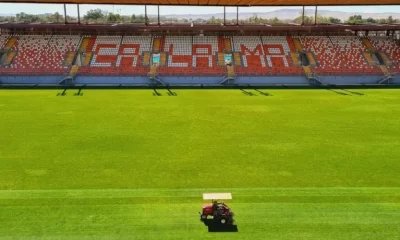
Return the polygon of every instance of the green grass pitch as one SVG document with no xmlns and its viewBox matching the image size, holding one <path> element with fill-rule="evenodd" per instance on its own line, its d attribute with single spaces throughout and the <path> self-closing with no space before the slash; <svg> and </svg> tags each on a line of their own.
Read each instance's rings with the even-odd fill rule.
<svg viewBox="0 0 400 240">
<path fill-rule="evenodd" d="M 178 96 L 169 96 L 167 90 L 159 90 L 160 96 L 153 96 L 152 90 L 83 90 L 83 96 L 73 96 L 78 90 L 68 90 L 66 96 L 57 96 L 60 90 L 0 90 L 0 239 L 74 239 L 78 240 L 133 239 L 280 239 L 344 239 L 400 239 L 400 90 L 260 90 L 249 89 L 246 95 L 240 90 L 174 90 Z M 235 213 L 238 232 L 212 233 L 198 219 L 202 204 L 201 193 L 214 192 L 232 192 L 233 200 L 229 203 Z"/>
</svg>

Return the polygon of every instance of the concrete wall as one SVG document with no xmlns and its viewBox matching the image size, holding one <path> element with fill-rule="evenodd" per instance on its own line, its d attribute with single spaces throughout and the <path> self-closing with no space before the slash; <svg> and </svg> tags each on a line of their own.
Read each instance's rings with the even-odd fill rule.
<svg viewBox="0 0 400 240">
<path fill-rule="evenodd" d="M 85 84 L 89 85 L 93 84 L 102 85 L 117 85 L 121 84 L 126 85 L 148 85 L 153 83 L 147 77 L 127 76 L 77 76 L 75 79 L 76 84 Z M 306 85 L 310 82 L 303 76 L 264 76 L 266 77 L 254 76 L 249 77 L 243 76 L 238 76 L 235 81 L 236 84 L 245 85 L 279 85 L 283 84 Z M 375 84 L 382 77 L 378 75 L 365 75 L 363 76 L 320 76 L 320 79 L 326 84 L 344 85 L 355 84 Z M 0 82 L 4 84 L 57 84 L 63 78 L 60 76 L 0 76 Z M 167 84 L 174 85 L 198 85 L 202 84 L 207 85 L 218 85 L 223 79 L 219 76 L 213 77 L 161 77 L 162 81 Z M 400 76 L 397 76 L 392 83 L 400 84 Z"/>
<path fill-rule="evenodd" d="M 75 83 L 78 84 L 89 84 L 87 85 L 94 84 L 117 84 L 136 85 L 148 85 L 150 82 L 148 78 L 147 77 L 127 76 L 118 76 L 114 77 L 104 76 L 77 76 L 75 79 Z"/>
<path fill-rule="evenodd" d="M 400 76 L 395 76 L 395 78 L 392 83 L 396 84 L 400 84 Z"/>
<path fill-rule="evenodd" d="M 201 84 L 210 85 L 215 85 L 220 83 L 223 79 L 221 76 L 209 77 L 195 77 L 197 76 L 189 77 L 191 76 L 185 77 L 177 77 L 173 76 L 175 77 L 161 77 L 162 81 L 167 84 L 174 85 L 197 85 Z"/>
<path fill-rule="evenodd" d="M 258 77 L 253 76 L 249 77 L 241 76 L 236 78 L 235 83 L 236 81 L 236 84 L 244 85 L 248 84 L 253 85 L 268 85 L 285 84 L 289 84 L 287 85 L 294 84 L 298 85 L 301 84 L 309 84 L 309 83 L 308 79 L 304 76 L 264 76 L 266 77 L 256 76 Z"/>
<path fill-rule="evenodd" d="M 108 77 L 86 76 L 79 76 L 75 79 L 77 84 L 116 84 L 139 85 L 147 85 L 153 83 L 146 77 Z M 237 77 L 236 84 L 241 84 L 245 85 L 250 84 L 258 85 L 281 84 L 308 84 L 308 80 L 303 76 L 270 76 L 268 77 Z M 209 77 L 183 76 L 182 77 L 176 76 L 169 76 L 167 77 L 161 77 L 161 79 L 164 83 L 172 85 L 198 85 L 202 84 L 207 85 L 217 85 L 224 79 L 220 76 Z"/>
<path fill-rule="evenodd" d="M 320 76 L 319 79 L 323 81 L 325 85 L 326 84 L 344 85 L 349 84 L 375 84 L 383 77 L 379 75 L 364 75 L 362 76 Z"/>
<path fill-rule="evenodd" d="M 0 82 L 4 84 L 57 84 L 61 81 L 63 77 L 59 76 L 0 76 Z"/>
</svg>

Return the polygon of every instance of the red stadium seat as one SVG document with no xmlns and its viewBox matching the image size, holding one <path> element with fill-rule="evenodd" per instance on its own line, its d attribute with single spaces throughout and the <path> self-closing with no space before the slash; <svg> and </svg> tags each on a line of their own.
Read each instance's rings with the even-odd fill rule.
<svg viewBox="0 0 400 240">
<path fill-rule="evenodd" d="M 290 57 L 290 52 L 295 50 L 293 42 L 290 37 L 280 36 L 266 36 L 262 37 L 246 36 L 235 36 L 233 38 L 234 52 L 240 52 L 242 56 L 243 67 L 236 67 L 235 70 L 238 75 L 302 75 L 303 71 L 301 67 L 295 66 L 293 64 Z"/>
<path fill-rule="evenodd" d="M 81 39 L 86 39 L 80 50 L 92 54 L 92 58 L 87 58 L 87 65 L 79 68 L 78 75 L 102 75 L 106 76 L 125 75 L 146 76 L 149 71 L 149 66 L 142 63 L 146 52 L 147 60 L 152 50 L 154 37 L 160 39 L 159 49 L 167 58 L 165 66 L 160 66 L 157 71 L 159 75 L 184 76 L 223 76 L 226 72 L 226 67 L 217 65 L 217 57 L 219 53 L 231 50 L 239 55 L 241 66 L 235 66 L 234 71 L 238 76 L 304 75 L 303 67 L 292 64 L 291 52 L 295 52 L 296 48 L 292 38 L 287 36 L 236 36 L 232 37 L 202 36 L 172 36 L 162 37 L 140 36 L 97 36 L 27 35 L 20 35 L 12 49 L 17 54 L 9 66 L 0 67 L 0 73 L 4 74 L 25 75 L 63 75 L 69 71 L 69 66 L 64 66 L 64 62 L 68 52 L 78 51 Z M 312 37 L 300 37 L 304 50 L 314 55 L 318 66 L 312 67 L 314 73 L 321 74 L 347 75 L 354 74 L 381 74 L 380 70 L 376 66 L 369 66 L 362 53 L 368 51 L 358 37 L 350 36 L 330 37 L 322 36 Z M 393 65 L 388 68 L 393 72 L 400 72 L 400 47 L 396 45 L 394 41 L 385 37 L 375 38 L 369 38 L 375 49 L 384 53 L 392 60 Z M 9 35 L 0 35 L 0 46 L 4 47 L 10 37 Z"/>
<path fill-rule="evenodd" d="M 0 69 L 1 73 L 5 74 L 26 75 L 24 74 L 45 75 L 59 75 L 66 74 L 68 67 L 63 65 L 67 51 L 76 51 L 81 37 L 77 35 L 73 36 L 55 35 L 52 36 L 48 35 L 20 35 L 12 50 L 17 51 L 17 54 L 13 61 L 10 65 Z"/>
<path fill-rule="evenodd" d="M 386 37 L 369 37 L 370 40 L 374 48 L 379 51 L 382 52 L 388 56 L 392 62 L 392 64 L 389 68 L 392 73 L 400 73 L 400 48 L 392 38 Z"/>
<path fill-rule="evenodd" d="M 304 51 L 314 52 L 319 65 L 313 68 L 319 74 L 333 74 L 337 75 L 360 74 L 369 74 L 374 73 L 379 74 L 380 70 L 373 66 L 369 66 L 362 53 L 368 50 L 366 48 L 357 36 L 333 36 L 329 37 L 323 36 L 315 36 L 313 37 L 300 37 Z"/>
</svg>

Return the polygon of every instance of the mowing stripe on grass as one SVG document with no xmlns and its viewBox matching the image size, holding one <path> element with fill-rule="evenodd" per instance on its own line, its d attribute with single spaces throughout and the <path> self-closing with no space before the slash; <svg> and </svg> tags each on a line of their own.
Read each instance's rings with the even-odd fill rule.
<svg viewBox="0 0 400 240">
<path fill-rule="evenodd" d="M 160 189 L 156 188 L 152 189 L 65 189 L 43 190 L 0 190 L 0 200 L 31 199 L 42 199 L 51 198 L 58 199 L 62 198 L 69 199 L 112 198 L 110 199 L 123 198 L 134 198 L 173 199 L 170 201 L 175 201 L 174 198 L 188 198 L 201 200 L 203 192 L 220 192 L 222 191 L 233 193 L 233 201 L 240 202 L 248 198 L 254 198 L 259 200 L 264 199 L 268 202 L 268 198 L 279 197 L 282 199 L 297 197 L 300 199 L 306 197 L 318 197 L 353 198 L 377 199 L 378 198 L 384 199 L 399 200 L 400 196 L 400 188 L 390 187 L 385 188 L 363 187 L 358 188 L 340 187 L 316 188 L 259 188 L 206 188 L 170 189 Z"/>
<path fill-rule="evenodd" d="M 0 190 L 0 239 L 161 239 L 213 239 L 280 239 L 361 239 L 397 239 L 400 234 L 400 188 L 232 188 L 222 189 L 218 188 L 164 189 L 117 189 L 17 190 Z M 199 212 L 203 203 L 201 192 L 232 191 L 233 199 L 229 204 L 235 213 L 235 218 L 239 231 L 235 233 L 221 233 L 216 235 L 208 232 L 207 228 L 199 220 Z"/>
</svg>

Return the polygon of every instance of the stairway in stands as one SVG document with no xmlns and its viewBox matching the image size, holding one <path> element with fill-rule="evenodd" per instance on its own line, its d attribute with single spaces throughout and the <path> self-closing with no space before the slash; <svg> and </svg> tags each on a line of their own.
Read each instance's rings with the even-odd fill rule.
<svg viewBox="0 0 400 240">
<path fill-rule="evenodd" d="M 368 38 L 364 37 L 360 39 L 362 40 L 362 42 L 369 51 L 375 51 L 375 50 Z"/>
<path fill-rule="evenodd" d="M 363 52 L 363 55 L 369 65 L 374 66 L 376 65 L 376 63 L 372 56 L 370 52 Z"/>
<path fill-rule="evenodd" d="M 150 53 L 145 53 L 144 56 L 143 66 L 150 66 L 150 69 L 148 75 L 150 79 L 155 79 L 157 72 L 158 65 L 153 63 L 151 58 L 153 54 L 159 54 L 161 50 L 161 41 L 162 41 L 161 37 L 154 37 L 153 40 L 152 48 L 152 52 Z M 161 54 L 160 56 L 160 63 L 161 61 Z"/>
<path fill-rule="evenodd" d="M 74 78 L 77 74 L 80 68 L 80 66 L 89 66 L 91 60 L 93 56 L 92 48 L 95 41 L 95 37 L 83 37 L 77 52 L 68 52 L 65 59 L 64 64 L 68 66 L 71 66 L 68 73 L 67 78 L 73 80 Z"/>
<path fill-rule="evenodd" d="M 295 47 L 296 52 L 291 52 L 290 55 L 292 59 L 293 64 L 296 66 L 302 66 L 305 75 L 309 80 L 309 81 L 322 83 L 317 77 L 312 70 L 311 66 L 316 66 L 317 62 L 313 53 L 304 51 L 301 41 L 297 38 L 293 38 L 293 42 Z M 302 58 L 306 58 L 308 63 L 308 65 L 304 65 L 302 59 Z"/>
<path fill-rule="evenodd" d="M 375 54 L 375 50 L 368 38 L 361 38 L 361 40 L 365 47 L 367 48 L 368 52 L 363 52 L 363 56 L 364 56 L 366 60 L 369 65 L 374 66 L 379 65 L 373 58 L 373 54 Z"/>
<path fill-rule="evenodd" d="M 299 58 L 298 52 L 290 52 L 290 54 L 292 61 L 295 66 L 300 66 L 302 65 Z"/>
<path fill-rule="evenodd" d="M 96 38 L 94 37 L 84 37 L 82 40 L 79 50 L 80 53 L 83 53 L 83 55 L 81 59 L 81 65 L 84 66 L 89 66 L 92 59 L 94 53 L 92 51 Z"/>
<path fill-rule="evenodd" d="M 142 64 L 144 67 L 149 67 L 150 63 L 151 53 L 148 51 L 147 51 L 143 53 L 143 57 Z"/>
<path fill-rule="evenodd" d="M 148 76 L 150 80 L 154 80 L 156 78 L 157 70 L 157 65 L 152 65 L 151 67 L 150 65 L 150 70 L 148 74 Z"/>
<path fill-rule="evenodd" d="M 64 66 L 70 66 L 74 63 L 75 55 L 76 57 L 76 52 L 74 51 L 70 51 L 66 53 L 66 56 L 64 62 Z"/>
<path fill-rule="evenodd" d="M 236 76 L 236 72 L 235 71 L 234 66 L 240 66 L 242 65 L 242 61 L 240 52 L 233 52 L 232 49 L 233 49 L 232 44 L 232 39 L 229 37 L 225 37 L 223 42 L 224 52 L 232 54 L 232 62 L 231 64 L 226 66 L 227 75 L 227 79 L 230 80 L 235 80 Z"/>
<path fill-rule="evenodd" d="M 85 52 L 89 41 L 88 38 L 84 37 L 81 41 L 81 42 L 78 48 L 73 51 L 67 51 L 64 58 L 63 65 L 69 67 L 75 64 L 76 62 L 76 58 L 78 53 Z M 78 70 L 79 68 L 79 67 L 77 68 L 75 67 L 73 72 Z M 76 51 L 77 50 L 79 51 Z M 76 73 L 75 74 L 76 76 Z"/>
<path fill-rule="evenodd" d="M 385 65 L 389 66 L 393 64 L 391 60 L 386 53 L 382 52 L 378 52 L 380 55 L 385 64 Z"/>
<path fill-rule="evenodd" d="M 218 55 L 217 53 L 218 66 L 225 67 L 226 67 L 226 75 L 220 83 L 221 84 L 227 82 L 229 83 L 230 80 L 235 80 L 236 77 L 235 66 L 242 66 L 242 61 L 241 57 L 240 52 L 233 52 L 232 49 L 232 39 L 229 37 L 218 36 L 218 41 Z M 231 61 L 233 61 L 229 64 L 225 62 L 225 56 L 226 54 L 231 56 Z"/>
<path fill-rule="evenodd" d="M 388 56 L 385 53 L 377 51 L 372 44 L 370 40 L 366 37 L 362 37 L 361 40 L 365 47 L 367 48 L 368 52 L 363 52 L 363 55 L 370 66 L 377 66 L 381 71 L 383 75 L 383 77 L 378 80 L 378 84 L 385 83 L 389 83 L 390 80 L 393 79 L 393 76 L 389 69 L 389 67 L 392 63 Z"/>
<path fill-rule="evenodd" d="M 218 52 L 217 55 L 218 66 L 224 66 L 225 64 L 225 54 L 222 52 Z"/>
<path fill-rule="evenodd" d="M 11 51 L 4 52 L 1 56 L 1 60 L 0 62 L 2 66 L 6 66 L 10 65 L 13 61 L 15 57 L 17 54 L 17 52 L 15 51 L 9 50 Z"/>
<path fill-rule="evenodd" d="M 217 58 L 218 62 L 217 64 L 222 67 L 226 66 L 225 59 L 225 54 L 231 54 L 232 52 L 230 39 L 228 38 L 224 38 L 223 36 L 219 36 L 218 39 L 218 49 Z"/>
<path fill-rule="evenodd" d="M 227 67 L 227 74 L 228 78 L 232 80 L 235 79 L 236 76 L 235 71 L 233 66 L 229 65 Z"/>
<path fill-rule="evenodd" d="M 234 52 L 233 57 L 233 65 L 236 66 L 242 66 L 242 57 L 240 52 Z"/>
<path fill-rule="evenodd" d="M 316 66 L 317 64 L 317 62 L 316 62 L 314 54 L 310 52 L 307 52 L 306 55 L 309 62 L 309 65 L 312 66 Z"/>
<path fill-rule="evenodd" d="M 11 64 L 17 54 L 17 51 L 13 50 L 13 48 L 16 44 L 18 40 L 18 38 L 16 37 L 13 37 L 9 38 L 3 49 L 0 50 L 0 65 L 5 66 L 7 66 Z"/>
<path fill-rule="evenodd" d="M 68 78 L 69 78 L 73 79 L 76 75 L 78 73 L 79 67 L 78 65 L 73 65 L 70 69 L 68 76 Z"/>
<path fill-rule="evenodd" d="M 4 50 L 8 50 L 12 49 L 15 45 L 18 39 L 16 38 L 18 37 L 11 37 L 7 42 L 4 48 Z"/>
<path fill-rule="evenodd" d="M 165 85 L 159 77 L 157 77 L 158 69 L 161 66 L 166 66 L 167 64 L 167 55 L 165 51 L 164 53 L 164 45 L 165 39 L 162 37 L 154 37 L 153 40 L 151 52 L 144 52 L 142 65 L 146 67 L 150 66 L 150 68 L 148 74 L 149 80 L 151 80 L 155 83 L 157 82 L 160 84 Z M 158 53 L 159 55 L 159 62 L 157 63 L 153 62 L 153 57 L 157 57 Z"/>
<path fill-rule="evenodd" d="M 159 37 L 155 37 L 153 40 L 153 49 L 152 49 L 154 53 L 159 53 L 161 50 L 161 43 L 162 39 Z"/>
<path fill-rule="evenodd" d="M 224 51 L 226 52 L 230 52 L 232 51 L 232 47 L 231 40 L 230 38 L 224 38 Z"/>
<path fill-rule="evenodd" d="M 297 38 L 293 38 L 293 41 L 297 52 L 302 51 L 303 49 L 302 45 L 299 39 Z"/>
<path fill-rule="evenodd" d="M 304 69 L 305 74 L 308 78 L 312 78 L 313 77 L 313 73 L 310 67 L 311 66 L 303 66 L 303 71 Z"/>
</svg>

